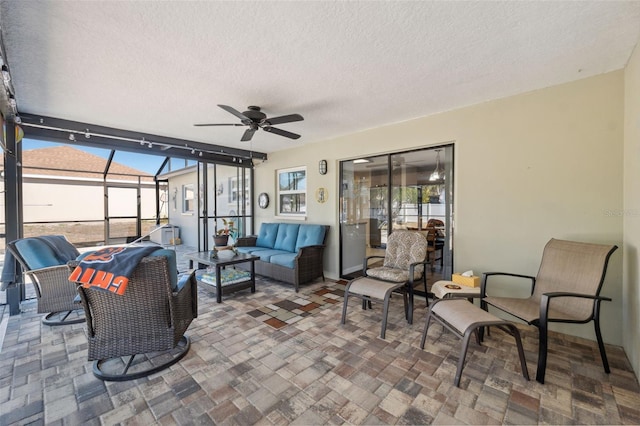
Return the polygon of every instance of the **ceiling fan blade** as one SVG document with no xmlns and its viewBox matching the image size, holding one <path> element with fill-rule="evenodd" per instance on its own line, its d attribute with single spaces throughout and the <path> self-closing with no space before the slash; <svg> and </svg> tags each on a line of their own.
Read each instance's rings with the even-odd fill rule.
<svg viewBox="0 0 640 426">
<path fill-rule="evenodd" d="M 289 114 L 291 115 L 287 115 L 269 118 L 265 120 L 265 124 L 270 125 L 274 125 L 292 122 L 301 121 L 305 119 L 300 115 L 298 114 Z"/>
<path fill-rule="evenodd" d="M 251 119 L 243 114 L 232 107 L 225 105 L 218 104 L 219 107 L 230 113 L 234 115 L 243 121 L 246 121 L 251 122 Z"/>
<path fill-rule="evenodd" d="M 241 139 L 241 141 L 250 141 L 252 138 L 256 130 L 257 129 L 249 128 L 244 133 Z"/>
<path fill-rule="evenodd" d="M 194 124 L 194 126 L 200 126 L 198 127 L 205 126 L 244 126 L 244 124 L 240 123 L 230 123 L 228 124 Z"/>
<path fill-rule="evenodd" d="M 300 138 L 300 135 L 280 129 L 268 126 L 267 126 L 262 129 L 265 131 L 272 133 L 289 138 L 293 139 L 297 139 Z"/>
</svg>

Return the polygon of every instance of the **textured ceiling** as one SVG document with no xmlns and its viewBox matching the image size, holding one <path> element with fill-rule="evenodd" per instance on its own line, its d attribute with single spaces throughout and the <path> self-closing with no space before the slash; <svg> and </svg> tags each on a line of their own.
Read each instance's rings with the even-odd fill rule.
<svg viewBox="0 0 640 426">
<path fill-rule="evenodd" d="M 623 68 L 640 36 L 640 2 L 512 1 L 365 2 L 131 1 L 88 2 L 84 1 L 12 1 L 1 1 L 0 20 L 19 111 L 190 140 L 266 152 L 270 152 L 571 81 Z M 193 123 L 233 123 L 239 120 L 215 105 L 227 104 L 243 112 L 248 105 L 259 105 L 269 117 L 299 112 L 306 120 L 276 126 L 303 136 L 296 141 L 259 131 L 250 143 L 240 141 L 244 127 L 194 127 Z"/>
</svg>

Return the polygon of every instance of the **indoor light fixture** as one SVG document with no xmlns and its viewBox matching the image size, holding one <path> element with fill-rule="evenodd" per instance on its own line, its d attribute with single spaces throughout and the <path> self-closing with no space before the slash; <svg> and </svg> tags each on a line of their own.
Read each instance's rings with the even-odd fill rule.
<svg viewBox="0 0 640 426">
<path fill-rule="evenodd" d="M 370 163 L 371 161 L 367 159 L 355 159 L 357 160 L 353 160 L 354 165 L 355 164 Z"/>
<path fill-rule="evenodd" d="M 436 167 L 429 177 L 429 181 L 436 181 L 443 180 L 444 178 L 444 171 L 441 167 L 440 160 L 440 149 L 436 149 Z"/>
</svg>

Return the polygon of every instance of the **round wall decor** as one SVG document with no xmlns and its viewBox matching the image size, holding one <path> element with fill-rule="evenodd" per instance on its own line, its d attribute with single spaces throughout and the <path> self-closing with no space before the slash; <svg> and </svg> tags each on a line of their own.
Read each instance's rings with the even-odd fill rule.
<svg viewBox="0 0 640 426">
<path fill-rule="evenodd" d="M 264 193 L 259 194 L 258 200 L 258 204 L 260 208 L 264 209 L 268 207 L 269 203 L 269 198 L 268 194 L 263 192 Z"/>
</svg>

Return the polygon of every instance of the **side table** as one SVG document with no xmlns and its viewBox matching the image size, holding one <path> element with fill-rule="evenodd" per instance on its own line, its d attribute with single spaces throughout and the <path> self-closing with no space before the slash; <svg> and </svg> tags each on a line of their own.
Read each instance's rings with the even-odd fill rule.
<svg viewBox="0 0 640 426">
<path fill-rule="evenodd" d="M 470 287 L 456 284 L 453 281 L 441 280 L 433 283 L 431 290 L 435 297 L 439 299 L 457 297 L 472 298 L 476 298 L 480 297 L 480 287 Z"/>
</svg>

